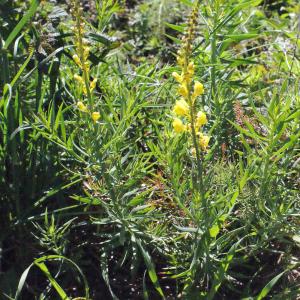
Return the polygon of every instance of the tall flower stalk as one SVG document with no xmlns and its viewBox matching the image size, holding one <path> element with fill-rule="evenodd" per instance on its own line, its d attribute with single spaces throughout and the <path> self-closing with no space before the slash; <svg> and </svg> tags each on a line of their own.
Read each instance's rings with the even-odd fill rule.
<svg viewBox="0 0 300 300">
<path fill-rule="evenodd" d="M 204 111 L 198 109 L 197 99 L 204 94 L 204 88 L 203 84 L 195 79 L 195 66 L 192 58 L 192 46 L 195 36 L 199 6 L 199 1 L 197 1 L 190 16 L 187 29 L 182 39 L 182 48 L 178 51 L 177 62 L 181 70 L 181 75 L 174 71 L 172 75 L 179 85 L 177 92 L 179 98 L 176 102 L 173 111 L 175 117 L 173 121 L 173 127 L 175 132 L 179 134 L 185 132 L 191 137 L 193 148 L 192 150 L 193 156 L 196 160 L 197 171 L 193 185 L 193 199 L 195 211 L 194 220 L 197 224 L 199 229 L 195 236 L 195 245 L 193 259 L 189 269 L 190 275 L 194 282 L 198 282 L 200 275 L 199 271 L 203 268 L 203 272 L 208 283 L 211 262 L 210 257 L 210 245 L 211 239 L 209 229 L 211 227 L 210 220 L 210 214 L 207 196 L 205 191 L 204 178 L 204 170 L 203 166 L 204 160 L 204 154 L 207 149 L 209 143 L 210 137 L 204 134 L 203 126 L 207 124 L 207 117 Z M 187 284 L 187 288 L 193 290 L 193 284 Z M 203 235 L 201 236 L 200 231 L 201 223 L 203 226 Z M 200 197 L 200 208 L 198 205 Z M 201 255 L 201 260 L 198 259 Z"/>
<path fill-rule="evenodd" d="M 97 80 L 95 77 L 91 82 L 90 79 L 90 64 L 88 60 L 90 49 L 88 41 L 84 38 L 85 32 L 85 26 L 82 14 L 83 10 L 78 0 L 72 0 L 72 13 L 74 20 L 75 49 L 75 53 L 73 56 L 74 61 L 81 70 L 82 75 L 76 74 L 75 73 L 74 78 L 78 83 L 82 90 L 83 95 L 87 97 L 88 101 L 88 107 L 81 101 L 77 101 L 77 107 L 81 112 L 90 113 L 92 119 L 95 123 L 100 117 L 100 112 L 92 112 L 93 106 L 93 97 L 92 93 L 96 86 Z"/>
<path fill-rule="evenodd" d="M 194 63 L 191 58 L 192 54 L 192 45 L 195 35 L 199 6 L 199 1 L 195 5 L 188 22 L 188 27 L 185 34 L 182 39 L 183 44 L 180 50 L 178 51 L 177 62 L 181 70 L 181 75 L 174 71 L 172 75 L 179 85 L 177 93 L 180 99 L 176 101 L 173 111 L 175 117 L 173 121 L 173 127 L 176 133 L 181 133 L 187 131 L 191 135 L 193 147 L 192 151 L 196 157 L 197 169 L 197 184 L 199 184 L 200 198 L 203 204 L 205 200 L 203 178 L 203 173 L 202 160 L 203 152 L 207 149 L 210 138 L 203 133 L 203 127 L 207 122 L 207 118 L 205 112 L 201 111 L 197 111 L 197 100 L 204 92 L 203 84 L 194 79 L 195 67 Z"/>
</svg>

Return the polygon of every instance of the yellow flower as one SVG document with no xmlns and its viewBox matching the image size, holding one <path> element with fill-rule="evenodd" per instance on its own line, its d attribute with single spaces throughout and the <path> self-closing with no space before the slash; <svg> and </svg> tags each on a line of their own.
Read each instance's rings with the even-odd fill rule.
<svg viewBox="0 0 300 300">
<path fill-rule="evenodd" d="M 183 99 L 176 101 L 176 103 L 173 110 L 174 113 L 179 116 L 184 116 L 188 114 L 189 110 L 189 106 L 187 102 Z"/>
<path fill-rule="evenodd" d="M 196 81 L 194 85 L 194 91 L 193 96 L 196 97 L 203 94 L 204 93 L 204 89 L 203 84 L 198 81 Z"/>
<path fill-rule="evenodd" d="M 97 122 L 100 117 L 100 113 L 98 112 L 93 112 L 91 116 L 94 122 Z"/>
<path fill-rule="evenodd" d="M 207 117 L 205 113 L 201 111 L 199 111 L 197 115 L 196 122 L 196 126 L 199 127 L 200 127 L 206 124 L 207 122 Z"/>
<path fill-rule="evenodd" d="M 183 80 L 182 76 L 180 76 L 177 72 L 173 72 L 172 75 L 175 80 L 179 83 L 181 83 Z"/>
<path fill-rule="evenodd" d="M 175 118 L 172 125 L 173 125 L 173 127 L 176 133 L 180 133 L 185 131 L 186 129 L 186 127 L 180 119 L 176 118 Z"/>
<path fill-rule="evenodd" d="M 183 84 L 179 87 L 178 92 L 179 94 L 185 98 L 187 98 L 189 93 L 188 94 L 188 90 L 186 84 Z"/>
<path fill-rule="evenodd" d="M 208 146 L 210 139 L 210 137 L 202 134 L 200 136 L 199 143 L 202 150 L 206 150 L 206 149 Z"/>
<path fill-rule="evenodd" d="M 74 77 L 74 79 L 83 84 L 84 82 L 82 77 L 77 74 L 75 74 Z"/>
<path fill-rule="evenodd" d="M 97 81 L 97 78 L 94 78 L 92 82 L 90 84 L 90 90 L 93 91 L 95 89 Z"/>
<path fill-rule="evenodd" d="M 77 106 L 79 110 L 83 112 L 87 112 L 88 111 L 87 107 L 82 103 L 84 102 L 79 101 L 78 103 L 77 101 Z"/>
<path fill-rule="evenodd" d="M 76 54 L 74 54 L 73 57 L 73 59 L 78 66 L 81 67 L 81 62 L 79 56 Z"/>
</svg>

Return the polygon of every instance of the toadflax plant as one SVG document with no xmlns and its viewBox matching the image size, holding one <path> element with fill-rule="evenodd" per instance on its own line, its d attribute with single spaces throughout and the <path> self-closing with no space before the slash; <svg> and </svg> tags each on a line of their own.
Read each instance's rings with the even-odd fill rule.
<svg viewBox="0 0 300 300">
<path fill-rule="evenodd" d="M 174 115 L 176 116 L 173 121 L 173 127 L 176 133 L 181 133 L 186 131 L 191 134 L 193 147 L 192 152 L 196 155 L 198 174 L 198 179 L 200 187 L 200 196 L 203 201 L 204 197 L 202 167 L 201 161 L 203 155 L 200 151 L 205 151 L 211 138 L 203 133 L 203 127 L 207 122 L 206 114 L 202 111 L 197 112 L 197 98 L 204 93 L 204 89 L 203 84 L 194 79 L 195 67 L 194 63 L 191 59 L 192 49 L 192 44 L 195 34 L 195 30 L 199 6 L 199 2 L 197 2 L 190 17 L 188 29 L 183 38 L 183 46 L 178 52 L 177 62 L 181 70 L 181 76 L 177 72 L 173 72 L 172 75 L 179 84 L 178 93 L 180 100 L 177 100 L 173 110 Z"/>
</svg>

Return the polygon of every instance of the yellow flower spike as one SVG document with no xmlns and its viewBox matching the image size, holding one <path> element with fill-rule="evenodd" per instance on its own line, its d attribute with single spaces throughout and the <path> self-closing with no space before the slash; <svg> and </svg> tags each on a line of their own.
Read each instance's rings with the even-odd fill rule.
<svg viewBox="0 0 300 300">
<path fill-rule="evenodd" d="M 90 84 L 90 90 L 93 91 L 95 89 L 97 81 L 97 78 L 94 78 L 92 82 Z"/>
<path fill-rule="evenodd" d="M 95 123 L 99 120 L 100 117 L 100 113 L 98 112 L 93 112 L 91 116 L 91 117 Z"/>
<path fill-rule="evenodd" d="M 203 126 L 203 125 L 207 124 L 207 117 L 205 113 L 201 111 L 199 111 L 197 115 L 196 122 L 196 126 L 199 127 Z"/>
<path fill-rule="evenodd" d="M 83 112 L 87 112 L 88 111 L 87 107 L 82 103 L 84 102 L 79 101 L 78 103 L 77 101 L 77 106 L 79 110 Z"/>
<path fill-rule="evenodd" d="M 188 93 L 188 89 L 186 85 L 187 84 L 183 84 L 179 87 L 178 92 L 179 94 L 185 98 L 188 98 L 189 92 Z"/>
<path fill-rule="evenodd" d="M 186 130 L 186 126 L 183 123 L 179 118 L 175 118 L 172 124 L 174 129 L 176 133 L 181 133 L 185 131 Z"/>
<path fill-rule="evenodd" d="M 203 94 L 204 92 L 204 88 L 203 84 L 198 81 L 196 81 L 194 85 L 194 91 L 193 96 L 196 97 Z"/>
<path fill-rule="evenodd" d="M 179 83 L 182 83 L 183 79 L 184 78 L 177 73 L 178 72 L 173 72 L 172 75 L 175 80 Z"/>
<path fill-rule="evenodd" d="M 82 77 L 77 74 L 75 74 L 74 77 L 74 79 L 83 84 L 84 82 Z"/>
<path fill-rule="evenodd" d="M 73 57 L 73 59 L 78 66 L 81 67 L 82 67 L 80 59 L 78 55 L 76 54 L 74 54 Z"/>
<path fill-rule="evenodd" d="M 174 113 L 179 116 L 184 116 L 188 114 L 189 112 L 189 106 L 187 102 L 183 99 L 176 101 L 176 103 L 173 110 Z"/>
<path fill-rule="evenodd" d="M 210 137 L 202 134 L 200 136 L 199 142 L 201 149 L 205 151 L 208 146 L 210 139 Z"/>
</svg>

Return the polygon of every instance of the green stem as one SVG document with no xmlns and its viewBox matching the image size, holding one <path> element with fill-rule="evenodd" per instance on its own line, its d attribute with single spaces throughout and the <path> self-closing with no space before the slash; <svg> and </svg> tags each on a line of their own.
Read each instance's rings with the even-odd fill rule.
<svg viewBox="0 0 300 300">
<path fill-rule="evenodd" d="M 191 111 L 190 115 L 191 119 L 191 124 L 192 136 L 194 147 L 196 152 L 197 172 L 197 178 L 199 182 L 199 186 L 200 192 L 201 201 L 204 201 L 204 194 L 203 175 L 203 170 L 201 160 L 201 153 L 199 148 L 199 144 L 197 141 L 197 136 L 195 126 L 195 106 L 192 102 L 191 107 Z"/>
<path fill-rule="evenodd" d="M 216 56 L 217 58 L 216 51 L 216 35 L 215 31 L 214 31 L 211 38 L 211 61 L 212 65 L 211 72 L 211 85 L 212 97 L 213 101 L 215 99 L 216 89 Z"/>
</svg>

